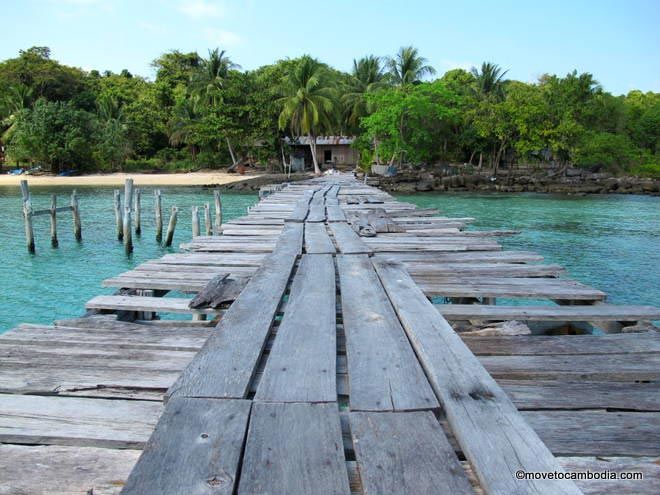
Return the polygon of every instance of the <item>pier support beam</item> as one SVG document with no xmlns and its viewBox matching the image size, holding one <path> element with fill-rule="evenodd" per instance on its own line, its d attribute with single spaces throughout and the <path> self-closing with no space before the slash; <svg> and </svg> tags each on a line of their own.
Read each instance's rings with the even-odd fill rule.
<svg viewBox="0 0 660 495">
<path fill-rule="evenodd" d="M 135 223 L 135 234 L 140 237 L 141 233 L 141 190 L 137 187 L 134 192 L 134 201 Z"/>
<path fill-rule="evenodd" d="M 220 236 L 222 225 L 222 205 L 220 196 L 220 192 L 217 188 L 214 191 L 215 215 L 215 234 Z"/>
<path fill-rule="evenodd" d="M 156 229 L 156 241 L 160 243 L 162 240 L 163 223 L 162 214 L 161 193 L 160 189 L 154 190 L 154 209 Z"/>
<path fill-rule="evenodd" d="M 172 208 L 167 230 L 165 246 L 170 247 L 172 243 L 173 238 L 177 220 L 177 216 L 178 210 L 176 206 L 173 206 Z"/>
<path fill-rule="evenodd" d="M 76 189 L 72 191 L 70 204 L 71 206 L 72 216 L 74 231 L 74 236 L 77 242 L 82 242 L 81 223 L 79 205 Z"/>
<path fill-rule="evenodd" d="M 52 247 L 57 248 L 59 244 L 57 236 L 57 220 L 56 216 L 57 210 L 57 198 L 56 194 L 52 194 L 51 198 L 50 219 L 50 227 L 51 243 Z"/>
<path fill-rule="evenodd" d="M 120 242 L 123 238 L 122 212 L 121 201 L 121 196 L 119 190 L 114 190 L 114 205 L 116 225 L 116 232 L 117 238 Z"/>
<path fill-rule="evenodd" d="M 32 221 L 32 209 L 27 180 L 21 180 L 20 184 L 23 201 L 23 211 L 25 231 L 26 241 L 27 251 L 33 254 L 35 253 L 35 248 L 34 235 Z"/>
<path fill-rule="evenodd" d="M 126 254 L 129 254 L 133 252 L 131 210 L 133 198 L 133 179 L 126 179 L 125 184 L 125 199 L 124 204 L 123 227 L 123 240 Z"/>
</svg>

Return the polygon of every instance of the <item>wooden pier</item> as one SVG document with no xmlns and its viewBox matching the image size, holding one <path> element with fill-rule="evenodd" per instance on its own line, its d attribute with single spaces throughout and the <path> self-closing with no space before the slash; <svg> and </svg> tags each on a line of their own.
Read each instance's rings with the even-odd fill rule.
<svg viewBox="0 0 660 495">
<path fill-rule="evenodd" d="M 511 233 L 464 230 L 471 218 L 446 218 L 435 210 L 419 209 L 343 174 L 273 188 L 243 217 L 215 226 L 216 236 L 195 236 L 179 253 L 165 255 L 103 282 L 119 293 L 90 299 L 87 316 L 46 325 L 22 325 L 0 336 L 0 494 L 322 494 L 561 494 L 655 494 L 660 492 L 660 333 L 631 333 L 638 321 L 660 319 L 660 309 L 607 304 L 606 293 L 564 277 L 560 266 L 544 264 L 537 253 L 503 250 L 496 237 Z M 516 472 L 643 473 L 643 479 L 517 479 Z M 479 330 L 512 320 L 524 321 L 532 331 L 518 336 Z M 602 329 L 594 334 L 547 334 L 548 327 Z M 547 305 L 506 305 L 500 299 L 547 299 Z M 188 314 L 188 320 L 152 319 L 168 313 Z M 206 206 L 204 234 L 211 231 Z"/>
</svg>

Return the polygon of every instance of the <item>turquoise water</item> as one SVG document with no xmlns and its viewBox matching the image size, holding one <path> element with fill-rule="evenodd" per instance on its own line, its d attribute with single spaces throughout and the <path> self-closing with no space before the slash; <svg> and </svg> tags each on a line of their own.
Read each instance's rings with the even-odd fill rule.
<svg viewBox="0 0 660 495">
<path fill-rule="evenodd" d="M 660 287 L 658 283 L 658 269 L 660 265 L 660 197 L 614 195 L 578 197 L 535 194 L 434 194 L 398 195 L 399 200 L 412 202 L 421 207 L 437 207 L 449 216 L 471 216 L 477 218 L 472 228 L 522 229 L 521 235 L 498 239 L 508 249 L 532 250 L 544 255 L 547 263 L 558 263 L 567 268 L 569 276 L 607 292 L 611 302 L 660 305 Z M 21 322 L 49 323 L 54 319 L 78 316 L 83 313 L 84 302 L 97 294 L 112 293 L 114 289 L 100 287 L 101 280 L 132 268 L 138 263 L 178 250 L 178 245 L 191 239 L 190 206 L 212 202 L 212 191 L 204 188 L 163 188 L 163 210 L 166 223 L 171 205 L 179 206 L 180 215 L 172 248 L 162 248 L 154 240 L 152 188 L 143 188 L 142 211 L 143 235 L 134 238 L 135 253 L 127 258 L 115 236 L 112 188 L 78 188 L 82 215 L 83 243 L 78 245 L 73 239 L 69 212 L 58 214 L 59 249 L 50 248 L 48 216 L 35 217 L 36 256 L 28 254 L 25 245 L 18 188 L 0 188 L 0 333 Z M 245 214 L 246 208 L 257 201 L 256 194 L 223 194 L 224 218 L 229 219 Z M 35 209 L 48 208 L 52 192 L 60 194 L 60 205 L 64 205 L 71 191 L 65 188 L 35 188 L 31 189 Z"/>
<path fill-rule="evenodd" d="M 471 229 L 505 229 L 522 230 L 520 235 L 496 238 L 507 249 L 530 250 L 543 255 L 546 263 L 558 263 L 567 269 L 567 276 L 607 292 L 609 302 L 660 306 L 660 197 L 625 195 L 582 196 L 584 197 L 527 193 L 519 194 L 427 193 L 412 195 L 398 195 L 397 199 L 410 202 L 422 207 L 436 207 L 448 216 L 476 217 Z"/>
<path fill-rule="evenodd" d="M 172 205 L 179 207 L 179 215 L 172 248 L 163 248 L 155 242 L 153 208 L 153 187 L 142 188 L 142 237 L 134 236 L 134 252 L 129 258 L 125 255 L 122 244 L 116 240 L 112 188 L 77 188 L 81 212 L 83 242 L 79 245 L 73 238 L 71 215 L 68 211 L 58 214 L 59 249 L 50 248 L 49 215 L 34 217 L 34 228 L 36 243 L 36 255 L 31 255 L 26 251 L 22 215 L 22 203 L 18 187 L 0 187 L 0 301 L 0 334 L 21 322 L 49 323 L 56 319 L 80 316 L 84 311 L 84 303 L 94 295 L 114 293 L 115 289 L 100 287 L 102 280 L 125 271 L 146 260 L 160 257 L 167 252 L 176 252 L 180 243 L 189 241 L 191 236 L 191 205 L 203 206 L 205 202 L 213 203 L 212 189 L 198 188 L 161 188 L 164 221 L 166 226 Z M 258 201 L 255 194 L 226 194 L 222 194 L 224 219 L 228 220 L 246 214 L 246 208 Z M 71 189 L 62 187 L 54 188 L 32 187 L 31 192 L 34 209 L 50 208 L 50 194 L 58 193 L 58 206 L 68 205 Z"/>
</svg>

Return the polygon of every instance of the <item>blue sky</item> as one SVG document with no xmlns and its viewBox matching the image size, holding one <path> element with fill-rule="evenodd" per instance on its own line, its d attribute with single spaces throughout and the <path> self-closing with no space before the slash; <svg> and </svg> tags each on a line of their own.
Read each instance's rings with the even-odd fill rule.
<svg viewBox="0 0 660 495">
<path fill-rule="evenodd" d="M 510 69 L 509 77 L 531 82 L 544 72 L 563 75 L 574 69 L 593 73 L 605 88 L 615 94 L 625 93 L 633 88 L 660 92 L 660 0 L 483 1 L 416 1 L 362 0 L 346 1 L 174 0 L 0 0 L 0 59 L 16 56 L 19 50 L 35 45 L 51 47 L 53 59 L 87 69 L 120 71 L 125 68 L 136 74 L 154 77 L 150 62 L 160 54 L 171 49 L 206 53 L 208 48 L 219 46 L 228 50 L 231 58 L 245 69 L 252 69 L 279 59 L 308 53 L 342 70 L 349 70 L 353 58 L 368 54 L 391 55 L 402 45 L 415 45 L 440 74 L 454 67 L 468 68 L 488 60 Z"/>
</svg>

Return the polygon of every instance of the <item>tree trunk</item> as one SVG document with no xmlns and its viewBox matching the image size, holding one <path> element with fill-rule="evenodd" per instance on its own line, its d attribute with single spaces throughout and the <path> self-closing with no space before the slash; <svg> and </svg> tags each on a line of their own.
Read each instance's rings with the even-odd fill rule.
<svg viewBox="0 0 660 495">
<path fill-rule="evenodd" d="M 479 157 L 478 169 L 479 168 L 481 170 L 483 162 L 483 152 L 480 152 Z"/>
<path fill-rule="evenodd" d="M 498 170 L 501 159 L 501 157 L 505 147 L 505 141 L 503 141 L 500 145 L 495 157 L 493 165 L 493 175 L 496 175 Z"/>
<path fill-rule="evenodd" d="M 307 135 L 310 141 L 310 147 L 312 155 L 314 170 L 315 175 L 321 175 L 321 171 L 319 167 L 316 152 L 316 137 L 311 135 Z"/>
<path fill-rule="evenodd" d="M 474 157 L 476 153 L 476 151 L 473 151 L 470 156 L 468 163 L 471 165 L 473 165 L 473 163 L 472 162 Z"/>
<path fill-rule="evenodd" d="M 232 161 L 232 168 L 236 167 L 237 163 L 237 161 L 234 153 L 233 148 L 230 141 L 228 137 L 226 137 L 226 141 L 230 154 Z"/>
<path fill-rule="evenodd" d="M 375 156 L 375 160 L 377 165 L 380 165 L 380 162 L 378 150 L 378 143 L 376 137 L 374 137 L 373 140 L 373 144 Z"/>
</svg>

